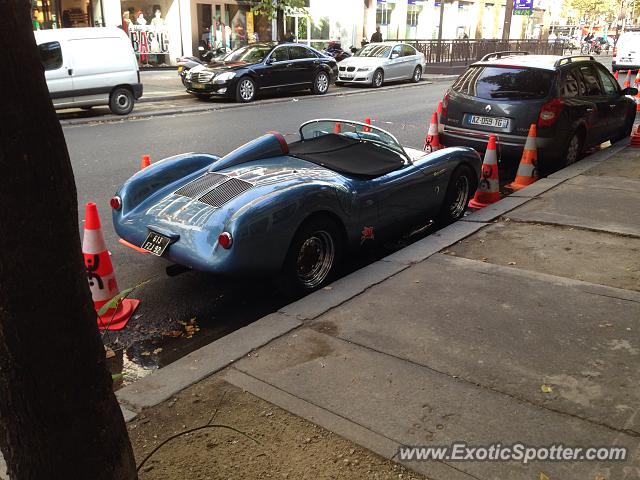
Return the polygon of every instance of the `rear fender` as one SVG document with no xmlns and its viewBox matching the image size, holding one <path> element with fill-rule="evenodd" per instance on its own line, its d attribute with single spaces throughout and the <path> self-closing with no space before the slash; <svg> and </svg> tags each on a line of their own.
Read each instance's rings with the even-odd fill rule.
<svg viewBox="0 0 640 480">
<path fill-rule="evenodd" d="M 169 190 L 177 189 L 180 184 L 187 183 L 206 171 L 210 165 L 220 159 L 216 155 L 188 153 L 165 158 L 138 172 L 125 182 L 116 193 L 122 200 L 121 214 L 125 214 L 134 209 L 144 201 L 160 193 L 165 194 Z"/>
<path fill-rule="evenodd" d="M 457 166 L 461 164 L 465 164 L 472 168 L 478 180 L 480 177 L 482 162 L 480 156 L 473 148 L 467 147 L 452 147 L 439 150 L 414 161 L 414 165 L 421 169 L 424 173 L 435 175 L 444 170 L 444 174 L 441 181 L 444 186 L 448 185 L 449 178 Z"/>
</svg>

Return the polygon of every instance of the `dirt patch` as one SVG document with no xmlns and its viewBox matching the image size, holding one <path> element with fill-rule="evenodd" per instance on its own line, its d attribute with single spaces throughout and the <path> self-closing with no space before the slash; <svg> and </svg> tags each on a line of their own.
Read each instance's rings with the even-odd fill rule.
<svg viewBox="0 0 640 480">
<path fill-rule="evenodd" d="M 240 433 L 220 428 L 206 429 L 180 436 L 162 447 L 142 466 L 140 480 L 261 479 L 420 479 L 424 478 L 361 447 L 237 388 L 214 376 L 187 389 L 169 401 L 145 411 L 129 425 L 129 432 L 138 464 L 161 442 L 172 435 L 207 423 L 218 408 L 214 423 L 234 427 L 260 443 L 255 442 Z"/>
<path fill-rule="evenodd" d="M 640 291 L 640 239 L 570 227 L 502 221 L 482 230 L 445 251 L 454 255 L 501 265 L 505 265 L 625 289 Z"/>
<path fill-rule="evenodd" d="M 596 176 L 625 177 L 624 178 L 640 180 L 640 150 L 626 149 L 603 162 L 597 166 L 585 172 L 585 175 Z"/>
</svg>

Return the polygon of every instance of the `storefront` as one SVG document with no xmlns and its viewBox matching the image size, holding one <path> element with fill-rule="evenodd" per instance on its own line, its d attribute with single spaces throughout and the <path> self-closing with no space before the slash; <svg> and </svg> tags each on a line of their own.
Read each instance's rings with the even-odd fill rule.
<svg viewBox="0 0 640 480">
<path fill-rule="evenodd" d="M 33 30 L 60 28 L 85 27 L 97 27 L 104 26 L 103 9 L 102 0 L 33 0 L 31 4 Z"/>
</svg>

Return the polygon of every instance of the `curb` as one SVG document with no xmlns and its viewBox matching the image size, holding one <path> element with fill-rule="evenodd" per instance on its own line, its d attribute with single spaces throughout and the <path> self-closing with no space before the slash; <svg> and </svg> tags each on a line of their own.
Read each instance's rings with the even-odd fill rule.
<svg viewBox="0 0 640 480">
<path fill-rule="evenodd" d="M 195 113 L 241 108 L 299 101 L 345 96 L 370 94 L 390 90 L 397 90 L 420 87 L 440 82 L 425 81 L 417 83 L 403 84 L 384 86 L 377 89 L 366 89 L 355 87 L 349 87 L 336 92 L 329 92 L 322 96 L 308 95 L 301 97 L 290 96 L 283 98 L 275 98 L 249 103 L 223 103 L 215 104 L 209 103 L 179 108 L 143 112 L 139 114 L 133 113 L 123 117 L 110 115 L 64 120 L 60 120 L 61 126 L 71 126 L 89 124 L 121 123 L 127 121 L 144 119 L 156 117 Z M 151 100 L 143 100 L 144 96 L 137 103 L 154 103 L 158 102 L 193 98 L 191 94 L 156 97 Z"/>
<path fill-rule="evenodd" d="M 416 263 L 422 262 L 433 255 L 473 234 L 501 216 L 578 175 L 616 154 L 628 146 L 628 142 L 623 140 L 593 155 L 519 191 L 517 196 L 505 197 L 489 207 L 473 212 L 462 219 L 386 257 L 348 275 L 331 284 L 330 288 L 319 290 L 293 303 L 193 352 L 144 378 L 117 391 L 116 395 L 121 405 L 126 421 L 131 421 L 144 409 L 161 403 L 187 387 L 227 367 L 252 351 L 261 347 L 352 299 L 373 286 L 383 282 Z"/>
</svg>

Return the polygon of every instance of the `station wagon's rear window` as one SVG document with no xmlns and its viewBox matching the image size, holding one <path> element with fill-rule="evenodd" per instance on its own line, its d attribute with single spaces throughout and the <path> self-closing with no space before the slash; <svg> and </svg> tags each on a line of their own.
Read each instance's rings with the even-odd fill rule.
<svg viewBox="0 0 640 480">
<path fill-rule="evenodd" d="M 452 88 L 454 91 L 476 97 L 489 100 L 494 99 L 541 99 L 546 97 L 550 90 L 555 72 L 547 70 L 532 68 L 524 68 L 493 66 L 470 67 L 462 76 L 457 79 Z"/>
</svg>

